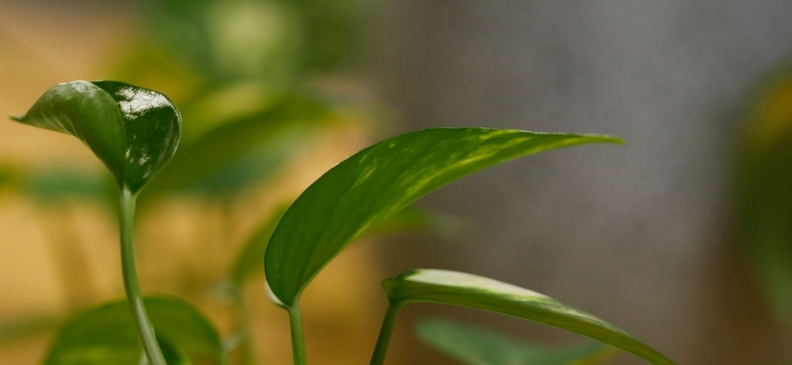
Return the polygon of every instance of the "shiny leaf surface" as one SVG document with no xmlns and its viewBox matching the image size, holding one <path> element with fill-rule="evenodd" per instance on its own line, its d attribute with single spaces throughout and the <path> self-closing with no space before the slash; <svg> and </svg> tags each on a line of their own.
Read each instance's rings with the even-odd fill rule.
<svg viewBox="0 0 792 365">
<path fill-rule="evenodd" d="M 609 358 L 616 352 L 614 348 L 600 343 L 593 342 L 559 346 L 542 345 L 525 339 L 511 337 L 484 327 L 445 319 L 434 318 L 421 320 L 415 327 L 415 331 L 422 342 L 466 364 L 475 365 L 593 365 Z"/>
<path fill-rule="evenodd" d="M 62 327 L 56 337 L 49 351 L 45 364 L 50 365 L 83 364 L 100 364 L 137 365 L 142 355 L 142 348 L 128 303 L 124 300 L 119 300 L 88 311 Z M 195 360 L 207 360 L 220 363 L 222 351 L 221 343 L 216 331 L 204 316 L 187 303 L 175 299 L 163 298 L 146 298 L 145 303 L 150 318 L 155 328 L 161 345 L 165 344 L 163 351 L 168 352 L 172 358 L 179 358 L 181 352 Z"/>
<path fill-rule="evenodd" d="M 398 307 L 411 302 L 427 302 L 454 305 L 484 310 L 512 316 L 548 325 L 583 335 L 632 353 L 656 365 L 673 365 L 673 361 L 610 324 L 592 315 L 579 310 L 539 293 L 509 284 L 487 278 L 464 273 L 441 270 L 422 269 L 408 272 L 392 279 L 384 280 L 383 286 L 392 306 Z"/>
<path fill-rule="evenodd" d="M 135 193 L 171 158 L 176 149 L 180 137 L 181 123 L 180 116 L 174 105 L 163 95 L 154 91 L 114 81 L 101 81 L 92 83 L 85 81 L 74 81 L 59 84 L 47 91 L 23 117 L 13 117 L 19 122 L 72 135 L 82 140 L 111 171 L 120 185 Z"/>
<path fill-rule="evenodd" d="M 268 246 L 265 262 L 266 276 L 272 291 L 287 307 L 293 305 L 306 285 L 325 265 L 351 242 L 374 224 L 404 208 L 419 198 L 447 183 L 484 168 L 513 158 L 552 149 L 586 143 L 601 142 L 620 143 L 619 139 L 605 136 L 538 133 L 515 130 L 498 130 L 478 128 L 438 128 L 414 132 L 394 137 L 364 149 L 330 170 L 303 192 L 283 217 Z"/>
</svg>

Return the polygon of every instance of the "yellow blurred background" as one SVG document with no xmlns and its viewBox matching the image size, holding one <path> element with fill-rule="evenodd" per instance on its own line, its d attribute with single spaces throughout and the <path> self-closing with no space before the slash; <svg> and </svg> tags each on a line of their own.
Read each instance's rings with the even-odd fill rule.
<svg viewBox="0 0 792 365">
<path fill-rule="evenodd" d="M 1 364 L 35 364 L 42 360 L 57 323 L 81 309 L 122 296 L 117 225 L 113 212 L 100 202 L 73 196 L 53 202 L 39 201 L 19 189 L 0 187 L 0 322 L 17 332 L 3 333 L 0 354 Z M 279 204 L 293 198 L 325 171 L 371 141 L 370 125 L 362 117 L 342 112 L 332 127 L 322 129 L 290 162 L 265 184 L 251 184 L 235 197 L 219 202 L 188 195 L 160 199 L 138 214 L 137 239 L 139 269 L 144 293 L 162 293 L 183 296 L 200 307 L 212 318 L 225 338 L 233 331 L 234 306 L 216 292 L 221 291 L 238 249 Z M 124 46 L 139 41 L 141 16 L 136 7 L 47 3 L 0 2 L 0 114 L 23 114 L 44 91 L 57 83 L 77 79 L 96 80 L 117 76 L 117 59 L 127 56 Z M 385 303 L 378 284 L 383 275 L 375 265 L 369 245 L 356 245 L 327 268 L 306 292 L 304 303 L 309 356 L 325 364 L 364 363 L 369 358 Z M 75 138 L 7 121 L 0 123 L 0 165 L 15 171 L 74 169 L 99 179 L 107 173 L 92 153 Z M 244 299 L 250 313 L 255 354 L 263 363 L 280 364 L 291 361 L 287 315 L 269 302 L 264 293 L 262 274 L 245 288 Z M 176 100 L 191 81 L 146 74 L 140 86 L 174 90 Z M 313 82 L 329 84 L 331 89 L 360 88 L 351 83 L 319 80 Z"/>
</svg>

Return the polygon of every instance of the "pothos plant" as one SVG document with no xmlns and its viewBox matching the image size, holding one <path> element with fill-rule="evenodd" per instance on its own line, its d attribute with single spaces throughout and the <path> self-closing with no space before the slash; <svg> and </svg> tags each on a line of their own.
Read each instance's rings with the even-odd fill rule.
<svg viewBox="0 0 792 365">
<path fill-rule="evenodd" d="M 86 312 L 61 327 L 43 363 L 50 365 L 71 364 L 152 364 L 224 363 L 229 350 L 211 323 L 194 307 L 175 297 L 142 297 L 136 272 L 133 235 L 136 198 L 141 190 L 174 154 L 180 139 L 181 117 L 172 102 L 161 93 L 115 81 L 71 81 L 48 89 L 24 116 L 12 118 L 26 124 L 74 135 L 90 148 L 115 177 L 119 189 L 121 257 L 126 300 L 112 302 Z M 477 128 L 434 128 L 403 134 L 372 145 L 335 166 L 305 190 L 287 210 L 259 232 L 238 261 L 232 275 L 240 284 L 251 268 L 263 262 L 268 294 L 273 302 L 287 311 L 290 320 L 293 360 L 296 365 L 307 364 L 299 298 L 310 282 L 328 263 L 358 237 L 432 191 L 463 176 L 507 160 L 552 149 L 588 143 L 621 143 L 619 138 L 597 135 L 545 133 Z M 526 289 L 473 274 L 433 269 L 416 269 L 382 282 L 389 305 L 371 359 L 371 365 L 383 364 L 399 310 L 408 302 L 429 302 L 480 309 L 536 322 L 587 336 L 607 345 L 577 347 L 559 352 L 546 351 L 462 325 L 443 321 L 425 321 L 418 329 L 420 336 L 434 346 L 470 364 L 549 364 L 590 363 L 612 348 L 622 349 L 655 364 L 668 365 L 675 362 L 605 321 L 547 296 Z"/>
</svg>

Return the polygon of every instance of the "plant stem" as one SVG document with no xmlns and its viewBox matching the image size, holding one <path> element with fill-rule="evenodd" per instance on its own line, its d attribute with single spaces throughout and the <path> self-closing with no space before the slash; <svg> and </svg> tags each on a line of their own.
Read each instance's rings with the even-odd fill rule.
<svg viewBox="0 0 792 365">
<path fill-rule="evenodd" d="M 298 305 L 296 303 L 294 306 L 286 308 L 288 310 L 290 319 L 291 334 L 293 353 L 293 365 L 307 365 L 306 358 L 305 345 L 301 317 Z"/>
<path fill-rule="evenodd" d="M 136 268 L 133 237 L 136 196 L 124 187 L 121 192 L 120 221 L 122 270 L 126 293 L 142 344 L 150 365 L 167 365 L 155 337 L 154 330 L 147 316 L 139 286 Z"/>
<path fill-rule="evenodd" d="M 397 314 L 402 304 L 400 303 L 390 303 L 386 312 L 372 357 L 370 365 L 382 365 L 385 359 L 387 350 L 394 330 Z"/>
</svg>

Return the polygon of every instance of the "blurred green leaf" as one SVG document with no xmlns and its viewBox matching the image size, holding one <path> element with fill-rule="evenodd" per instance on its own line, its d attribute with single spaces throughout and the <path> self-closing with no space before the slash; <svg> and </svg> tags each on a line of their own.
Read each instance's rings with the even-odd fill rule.
<svg viewBox="0 0 792 365">
<path fill-rule="evenodd" d="M 775 75 L 752 104 L 747 114 L 747 123 L 738 160 L 737 178 L 738 212 L 742 245 L 754 264 L 763 290 L 777 318 L 792 325 L 792 70 Z"/>
<path fill-rule="evenodd" d="M 59 84 L 44 93 L 24 117 L 13 117 L 19 122 L 72 135 L 82 140 L 111 171 L 120 185 L 135 193 L 169 160 L 175 151 L 180 137 L 181 122 L 179 114 L 174 105 L 163 95 L 154 91 L 114 81 L 100 81 L 92 83 L 85 81 L 74 81 Z"/>
<path fill-rule="evenodd" d="M 182 138 L 182 145 L 190 144 L 208 132 L 222 125 L 260 117 L 275 108 L 286 100 L 283 92 L 278 92 L 270 85 L 257 81 L 250 81 L 222 85 L 206 90 L 204 94 L 188 103 L 182 108 L 183 119 L 190 121 L 185 126 Z"/>
<path fill-rule="evenodd" d="M 367 16 L 375 2 L 368 0 L 338 0 L 334 1 L 314 0 L 294 0 L 288 2 L 292 3 L 306 19 L 306 68 L 310 70 L 327 70 L 348 64 L 359 56 L 366 39 L 366 24 Z"/>
<path fill-rule="evenodd" d="M 305 17 L 288 1 L 266 1 L 246 0 L 185 2 L 181 1 L 163 0 L 150 3 L 151 7 L 147 13 L 151 28 L 149 36 L 158 47 L 171 50 L 172 56 L 219 84 L 241 80 L 257 79 L 272 85 L 286 86 L 292 84 L 303 69 L 305 53 Z"/>
<path fill-rule="evenodd" d="M 168 365 L 191 365 L 192 363 L 188 355 L 164 336 L 157 334 L 157 340 L 158 344 L 165 360 Z M 140 361 L 148 365 L 148 360 L 141 351 Z"/>
<path fill-rule="evenodd" d="M 445 319 L 434 318 L 419 321 L 415 328 L 416 333 L 422 342 L 464 363 L 472 365 L 592 365 L 608 359 L 616 352 L 614 348 L 600 343 L 593 342 L 560 346 L 549 346 L 507 336 L 484 327 Z"/>
<path fill-rule="evenodd" d="M 88 311 L 61 328 L 50 349 L 45 362 L 46 365 L 77 364 L 97 364 L 138 365 L 142 355 L 142 348 L 127 300 L 119 300 Z M 217 332 L 204 316 L 190 305 L 177 299 L 163 298 L 146 298 L 144 302 L 151 321 L 155 328 L 161 346 L 165 345 L 169 350 L 163 349 L 173 358 L 180 358 L 179 354 L 185 354 L 194 360 L 208 360 L 221 364 L 222 348 Z"/>
<path fill-rule="evenodd" d="M 117 198 L 117 190 L 105 175 L 101 176 L 75 168 L 56 167 L 49 169 L 30 172 L 20 181 L 21 188 L 29 195 L 42 202 L 56 202 L 71 198 L 77 198 L 101 201 L 105 201 L 108 197 Z"/>
<path fill-rule="evenodd" d="M 268 176 L 287 159 L 297 153 L 317 126 L 326 121 L 330 114 L 330 107 L 317 100 L 299 95 L 292 95 L 284 97 L 263 114 L 222 125 L 207 133 L 193 143 L 185 145 L 177 152 L 172 161 L 152 183 L 146 194 L 168 191 L 190 191 L 209 194 L 214 196 L 231 194 L 253 182 Z"/>
<path fill-rule="evenodd" d="M 271 216 L 264 224 L 260 225 L 258 230 L 254 233 L 244 246 L 239 254 L 233 267 L 231 277 L 237 287 L 241 287 L 245 282 L 256 270 L 260 270 L 263 274 L 263 258 L 265 254 L 267 245 L 275 229 L 288 208 L 289 204 L 285 204 L 276 208 Z"/>
<path fill-rule="evenodd" d="M 465 222 L 461 218 L 413 206 L 409 206 L 371 226 L 367 233 L 374 235 L 388 235 L 410 233 L 422 233 L 445 239 L 452 241 L 461 241 L 468 230 L 465 226 Z"/>
<path fill-rule="evenodd" d="M 605 136 L 537 133 L 514 130 L 497 130 L 478 128 L 439 128 L 419 131 L 397 136 L 364 149 L 331 169 L 304 191 L 286 213 L 273 235 L 266 252 L 265 265 L 266 277 L 273 294 L 287 307 L 293 306 L 304 288 L 325 265 L 351 242 L 374 224 L 404 208 L 422 196 L 456 179 L 484 168 L 513 158 L 552 149 L 593 142 L 621 143 L 620 139 Z"/>
<path fill-rule="evenodd" d="M 18 177 L 18 172 L 14 169 L 10 167 L 6 166 L 2 166 L 0 169 L 0 193 L 6 188 L 10 188 L 17 184 Z"/>
<path fill-rule="evenodd" d="M 464 273 L 441 270 L 424 269 L 411 271 L 394 278 L 385 280 L 383 285 L 392 307 L 397 308 L 411 302 L 426 302 L 455 305 L 500 313 L 548 325 L 581 334 L 632 353 L 656 365 L 671 365 L 675 363 L 655 350 L 636 340 L 625 332 L 594 316 L 569 306 L 547 296 L 519 287 L 487 278 Z"/>
</svg>

